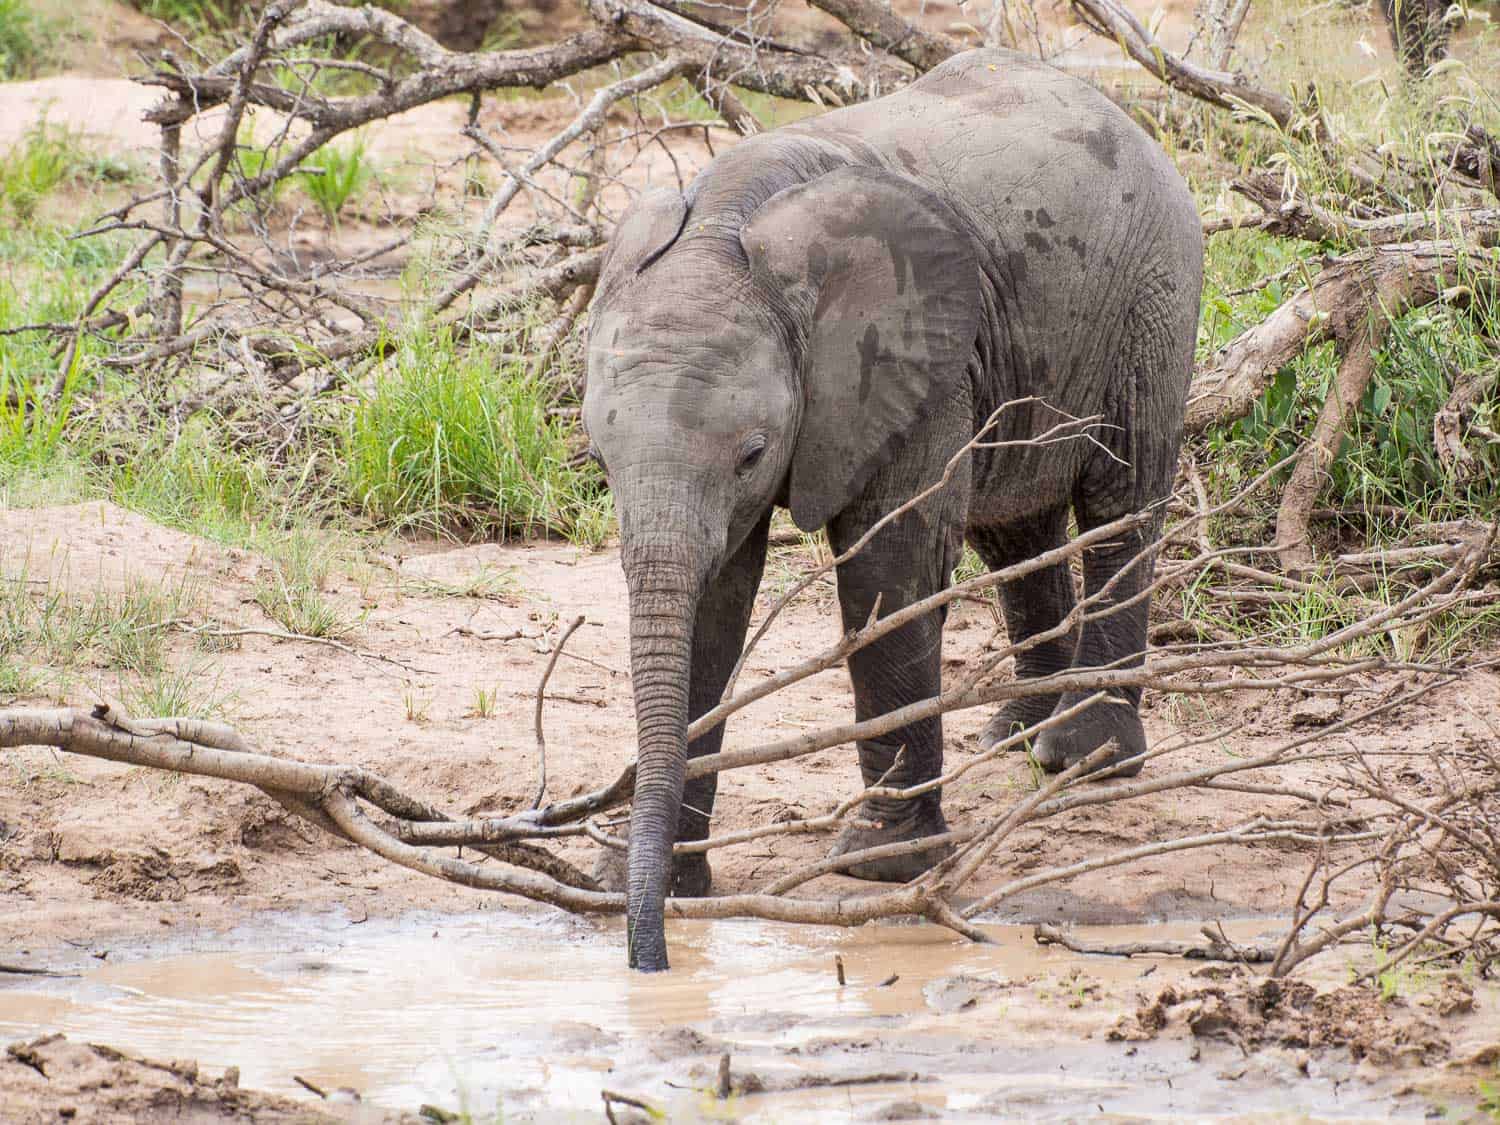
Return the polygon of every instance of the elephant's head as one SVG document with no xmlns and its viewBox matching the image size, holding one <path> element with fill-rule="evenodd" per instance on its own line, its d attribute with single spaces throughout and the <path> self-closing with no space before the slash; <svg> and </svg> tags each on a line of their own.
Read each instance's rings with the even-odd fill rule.
<svg viewBox="0 0 1500 1125">
<path fill-rule="evenodd" d="M 604 267 L 590 320 L 584 423 L 614 491 L 630 598 L 631 654 L 639 753 L 627 859 L 630 965 L 649 972 L 667 968 L 663 914 L 684 783 L 692 638 L 697 604 L 707 584 L 774 502 L 787 505 L 800 528 L 818 530 L 858 493 L 934 401 L 964 380 L 980 317 L 977 268 L 969 237 L 946 205 L 914 182 L 887 172 L 847 167 L 777 190 L 737 193 L 721 160 L 686 198 L 668 190 L 643 196 L 621 223 Z"/>
</svg>

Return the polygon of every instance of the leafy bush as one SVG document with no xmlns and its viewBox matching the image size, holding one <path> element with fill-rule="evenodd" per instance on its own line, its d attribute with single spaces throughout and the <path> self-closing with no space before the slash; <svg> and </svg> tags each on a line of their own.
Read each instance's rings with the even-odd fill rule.
<svg viewBox="0 0 1500 1125">
<path fill-rule="evenodd" d="M 1434 418 L 1446 403 L 1456 382 L 1482 372 L 1492 361 L 1489 343 L 1500 329 L 1500 291 L 1479 284 L 1464 307 L 1432 305 L 1393 319 L 1377 357 L 1376 370 L 1331 470 L 1324 496 L 1330 506 L 1402 508 L 1414 521 L 1483 516 L 1500 501 L 1500 447 L 1472 439 L 1466 444 L 1480 460 L 1479 470 L 1460 480 L 1439 458 L 1434 432 Z M 1332 345 L 1324 343 L 1305 352 L 1277 374 L 1264 396 L 1245 418 L 1206 434 L 1212 475 L 1226 491 L 1302 448 L 1337 372 L 1338 358 Z M 1211 243 L 1210 273 L 1232 255 L 1242 259 L 1225 269 L 1206 295 L 1201 341 L 1205 352 L 1259 321 L 1302 284 L 1299 271 L 1233 303 L 1216 290 L 1244 272 L 1266 274 L 1281 269 L 1269 238 L 1243 235 L 1238 250 L 1227 250 L 1224 235 Z M 1492 399 L 1480 407 L 1478 422 L 1492 430 L 1500 405 Z"/>
<path fill-rule="evenodd" d="M 146 15 L 164 22 L 180 30 L 199 32 L 223 29 L 233 26 L 246 5 L 243 0 L 130 0 L 131 5 Z"/>
<path fill-rule="evenodd" d="M 355 408 L 344 435 L 343 454 L 348 492 L 368 515 L 396 525 L 437 531 L 466 530 L 504 534 L 554 531 L 575 539 L 596 544 L 606 534 L 611 506 L 593 470 L 571 466 L 566 422 L 548 415 L 548 389 L 528 376 L 520 364 L 480 346 L 460 353 L 444 333 L 419 331 L 400 341 L 385 373 Z"/>
<path fill-rule="evenodd" d="M 41 17 L 28 0 L 0 0 L 0 81 L 21 79 L 33 77 L 47 58 L 53 45 L 56 33 L 54 21 Z"/>
</svg>

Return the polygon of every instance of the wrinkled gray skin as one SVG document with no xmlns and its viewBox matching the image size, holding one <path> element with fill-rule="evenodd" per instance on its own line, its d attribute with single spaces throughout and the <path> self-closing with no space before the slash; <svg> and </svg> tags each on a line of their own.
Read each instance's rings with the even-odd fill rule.
<svg viewBox="0 0 1500 1125">
<path fill-rule="evenodd" d="M 1001 568 L 1063 543 L 1071 510 L 1084 530 L 1140 509 L 1166 495 L 1177 457 L 1198 312 L 1203 247 L 1194 201 L 1164 154 L 1115 106 L 1085 83 L 1009 51 L 975 51 L 955 57 L 896 94 L 749 139 L 708 165 L 684 196 L 666 190 L 642 197 L 619 226 L 591 313 L 584 423 L 615 494 L 628 587 L 639 759 L 626 868 L 631 966 L 665 970 L 664 896 L 707 894 L 711 875 L 704 855 L 672 860 L 672 842 L 707 836 L 716 778 L 684 783 L 685 760 L 720 749 L 723 726 L 686 745 L 686 725 L 717 702 L 742 642 L 762 569 L 772 507 L 786 506 L 804 531 L 825 527 L 836 552 L 935 479 L 999 404 L 1033 395 L 1074 417 L 1104 416 L 1098 440 L 976 450 L 948 489 L 894 523 L 837 573 L 844 627 L 864 624 L 879 595 L 882 615 L 944 588 L 966 537 L 989 567 Z M 936 611 L 850 657 L 857 718 L 872 718 L 939 692 L 942 614 Z M 1018 676 L 1141 660 L 1146 643 L 1146 600 L 1019 656 Z M 1134 691 L 1126 704 L 1098 706 L 1038 737 L 1034 750 L 1046 768 L 1059 771 L 1114 738 L 1122 773 L 1146 747 Z M 942 772 L 942 721 L 932 718 L 858 745 L 863 781 L 910 787 Z M 910 802 L 869 801 L 837 852 L 946 832 L 938 790 Z M 1002 591 L 1008 629 L 1016 641 L 1055 627 L 1075 602 L 1066 565 L 1020 579 Z M 1159 533 L 1155 527 L 1090 551 L 1083 562 L 1086 592 L 1096 593 Z M 1005 706 L 983 733 L 985 746 L 1078 700 L 1054 695 Z M 1035 404 L 1006 411 L 989 438 L 1005 442 L 1038 435 L 1062 419 Z M 862 878 L 906 881 L 943 854 L 935 850 L 853 869 Z M 1150 580 L 1149 563 L 1122 574 L 1103 602 L 1126 602 Z"/>
</svg>

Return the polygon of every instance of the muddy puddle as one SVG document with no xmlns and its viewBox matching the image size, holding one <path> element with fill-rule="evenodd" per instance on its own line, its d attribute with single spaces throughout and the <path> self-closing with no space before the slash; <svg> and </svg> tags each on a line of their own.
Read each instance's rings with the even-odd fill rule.
<svg viewBox="0 0 1500 1125">
<path fill-rule="evenodd" d="M 437 915 L 353 924 L 347 918 L 285 919 L 233 934 L 174 939 L 170 944 L 46 958 L 75 977 L 0 977 L 0 1042 L 61 1030 L 73 1040 L 113 1044 L 151 1057 L 195 1057 L 204 1068 L 238 1066 L 242 1086 L 298 1094 L 296 1075 L 324 1089 L 351 1088 L 370 1106 L 409 1111 L 424 1103 L 471 1111 L 478 1120 L 600 1120 L 603 1087 L 645 1097 L 682 1120 L 853 1121 L 935 1116 L 953 1120 L 1062 1119 L 1083 1115 L 1232 1117 L 1273 1113 L 1314 1120 L 1380 1119 L 1424 1110 L 1377 1084 L 1348 1082 L 1353 1064 L 1252 1060 L 1231 1046 L 1180 1041 L 1114 1043 L 1107 1032 L 1143 991 L 1190 969 L 1185 963 L 1092 957 L 1034 944 L 1029 927 L 991 927 L 994 945 L 974 946 L 928 926 L 876 926 L 838 933 L 754 922 L 674 923 L 674 972 L 647 978 L 625 971 L 617 928 L 566 918 L 495 913 L 460 917 Z M 1103 940 L 1190 935 L 1196 927 L 1167 925 L 1080 930 Z M 738 1094 L 726 1103 L 708 1097 L 725 1051 Z M 1231 935 L 1246 939 L 1269 930 L 1267 923 L 1239 923 Z M 846 984 L 835 980 L 835 954 L 843 960 Z"/>
</svg>

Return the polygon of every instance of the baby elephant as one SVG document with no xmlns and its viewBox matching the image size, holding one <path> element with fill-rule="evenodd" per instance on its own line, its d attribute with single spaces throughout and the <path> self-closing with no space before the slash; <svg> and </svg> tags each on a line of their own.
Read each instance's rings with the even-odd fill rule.
<svg viewBox="0 0 1500 1125">
<path fill-rule="evenodd" d="M 1070 510 L 1084 531 L 1151 505 L 1168 493 L 1177 458 L 1199 308 L 1202 244 L 1195 202 L 1163 152 L 1111 102 L 1083 82 L 1019 54 L 984 49 L 956 56 L 895 94 L 748 139 L 710 164 L 686 191 L 644 194 L 618 226 L 590 315 L 584 423 L 616 498 L 631 611 L 631 652 L 639 753 L 626 869 L 631 966 L 665 970 L 664 896 L 707 894 L 711 875 L 703 854 L 672 860 L 672 842 L 707 836 L 717 779 L 684 782 L 687 758 L 719 751 L 723 726 L 687 744 L 686 725 L 718 701 L 743 640 L 763 566 L 772 509 L 783 505 L 802 530 L 824 529 L 840 553 L 882 517 L 930 485 L 1003 403 L 1031 399 L 1003 412 L 945 489 L 891 523 L 836 574 L 845 629 L 941 590 L 967 539 L 991 569 L 1026 560 L 1065 542 Z M 1017 676 L 1140 662 L 1146 644 L 1148 563 L 1126 569 L 1159 535 L 1159 523 L 1107 540 L 1084 555 L 1084 584 L 1106 616 L 1033 647 L 1017 658 Z M 932 611 L 849 658 L 857 717 L 866 720 L 939 693 L 943 613 Z M 1113 739 L 1122 773 L 1146 747 L 1134 691 L 1125 703 L 1094 706 L 1037 737 L 1034 751 L 1047 770 L 1061 770 Z M 864 782 L 909 787 L 942 774 L 942 721 L 933 717 L 858 744 Z M 870 800 L 836 846 L 840 853 L 946 832 L 938 789 L 910 802 Z M 1002 593 L 1012 640 L 1054 629 L 1075 603 L 1069 567 L 1059 564 L 1015 580 Z M 1064 694 L 1006 705 L 983 733 L 986 746 L 1079 700 Z M 935 850 L 853 867 L 858 877 L 905 881 L 941 858 Z M 1023 444 L 1066 418 L 1099 418 L 1090 438 Z"/>
</svg>

